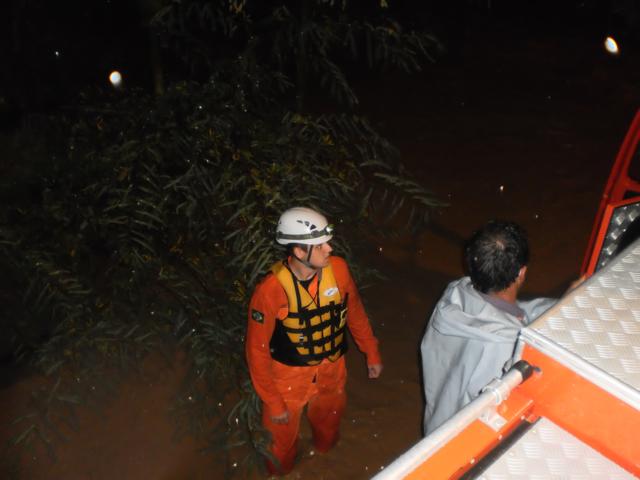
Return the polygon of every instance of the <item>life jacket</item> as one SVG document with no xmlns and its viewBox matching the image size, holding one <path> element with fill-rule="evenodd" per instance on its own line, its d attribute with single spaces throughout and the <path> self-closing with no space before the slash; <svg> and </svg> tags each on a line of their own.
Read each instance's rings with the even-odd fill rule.
<svg viewBox="0 0 640 480">
<path fill-rule="evenodd" d="M 334 362 L 347 351 L 346 324 L 348 293 L 343 302 L 331 267 L 327 266 L 317 273 L 317 293 L 314 297 L 303 287 L 285 262 L 278 262 L 270 269 L 285 291 L 288 301 L 288 313 L 286 318 L 278 319 L 270 342 L 270 349 L 272 358 L 287 365 L 296 366 L 309 366 L 316 365 L 326 358 Z"/>
</svg>

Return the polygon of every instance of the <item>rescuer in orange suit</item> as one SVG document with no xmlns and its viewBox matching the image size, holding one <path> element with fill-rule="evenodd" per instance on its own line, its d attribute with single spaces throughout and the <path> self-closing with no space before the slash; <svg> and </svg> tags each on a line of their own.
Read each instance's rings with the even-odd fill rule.
<svg viewBox="0 0 640 480">
<path fill-rule="evenodd" d="M 338 441 L 340 420 L 346 404 L 346 371 L 344 354 L 347 348 L 347 326 L 358 347 L 366 356 L 369 378 L 378 378 L 383 368 L 377 340 L 374 336 L 355 284 L 343 258 L 331 256 L 332 227 L 323 215 L 309 208 L 296 207 L 283 212 L 278 223 L 275 241 L 287 247 L 287 258 L 273 265 L 270 272 L 256 287 L 249 306 L 246 355 L 253 384 L 263 403 L 262 422 L 272 436 L 270 450 L 277 462 L 266 461 L 270 473 L 285 474 L 292 470 L 295 458 L 301 414 L 305 406 L 312 431 L 314 449 L 321 453 L 328 451 Z"/>
</svg>

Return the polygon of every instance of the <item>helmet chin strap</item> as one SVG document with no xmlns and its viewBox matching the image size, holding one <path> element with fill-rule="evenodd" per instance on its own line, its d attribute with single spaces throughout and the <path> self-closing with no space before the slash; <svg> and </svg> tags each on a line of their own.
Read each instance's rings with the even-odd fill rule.
<svg viewBox="0 0 640 480">
<path fill-rule="evenodd" d="M 316 269 L 316 267 L 312 265 L 310 261 L 313 249 L 313 245 L 307 245 L 307 254 L 306 259 L 298 257 L 294 254 L 292 254 L 294 258 L 307 267 L 312 269 Z"/>
</svg>

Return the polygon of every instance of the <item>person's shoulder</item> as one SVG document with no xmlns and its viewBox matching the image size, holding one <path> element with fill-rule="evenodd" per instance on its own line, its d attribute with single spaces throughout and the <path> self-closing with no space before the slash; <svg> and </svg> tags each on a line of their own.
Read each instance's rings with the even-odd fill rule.
<svg viewBox="0 0 640 480">
<path fill-rule="evenodd" d="M 254 290 L 254 294 L 262 294 L 275 290 L 273 289 L 281 288 L 279 283 L 276 277 L 272 272 L 268 272 L 260 279 L 256 285 Z"/>
<path fill-rule="evenodd" d="M 255 306 L 257 304 L 259 309 L 274 310 L 287 305 L 287 299 L 285 291 L 275 275 L 271 272 L 269 272 L 257 283 L 252 294 L 250 303 Z"/>
<path fill-rule="evenodd" d="M 344 258 L 336 256 L 332 256 L 330 257 L 330 261 L 331 267 L 335 270 L 340 271 L 344 271 L 348 272 L 349 270 L 348 264 Z"/>
<path fill-rule="evenodd" d="M 332 256 L 330 259 L 330 263 L 332 270 L 334 276 L 338 284 L 341 289 L 350 289 L 349 285 L 351 285 L 354 281 L 346 260 L 344 258 Z"/>
<path fill-rule="evenodd" d="M 447 292 L 457 290 L 470 291 L 470 290 L 475 292 L 471 279 L 467 276 L 459 278 L 449 282 L 444 292 Z"/>
<path fill-rule="evenodd" d="M 454 304 L 456 305 L 464 303 L 464 299 L 468 299 L 472 298 L 484 301 L 480 295 L 473 286 L 471 279 L 467 276 L 465 276 L 452 281 L 447 285 L 442 294 L 439 301 L 440 305 L 447 304 Z"/>
</svg>

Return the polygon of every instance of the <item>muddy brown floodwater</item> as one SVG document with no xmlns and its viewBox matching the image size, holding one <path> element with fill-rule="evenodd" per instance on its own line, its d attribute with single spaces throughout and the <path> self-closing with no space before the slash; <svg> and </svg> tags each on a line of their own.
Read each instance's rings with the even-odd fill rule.
<svg viewBox="0 0 640 480">
<path fill-rule="evenodd" d="M 597 205 L 608 173 L 626 129 L 640 103 L 640 59 L 627 56 L 608 58 L 601 46 L 601 38 L 573 32 L 527 32 L 495 21 L 471 24 L 462 47 L 453 57 L 415 76 L 380 75 L 360 86 L 361 102 L 375 126 L 399 148 L 411 172 L 451 206 L 435 211 L 431 231 L 371 245 L 370 261 L 389 278 L 362 292 L 379 341 L 386 367 L 380 380 L 367 380 L 363 357 L 352 347 L 347 358 L 349 368 L 348 403 L 339 444 L 325 456 L 312 453 L 308 426 L 303 425 L 300 463 L 287 479 L 368 479 L 419 439 L 423 402 L 420 381 L 418 347 L 430 310 L 448 282 L 461 275 L 461 243 L 477 227 L 492 217 L 519 221 L 529 231 L 532 256 L 524 295 L 559 295 L 578 274 Z M 144 385 L 125 385 L 118 398 L 105 410 L 81 414 L 81 429 L 59 445 L 56 464 L 34 452 L 21 465 L 5 466 L 2 473 L 19 479 L 216 479 L 222 476 L 212 459 L 195 453 L 198 446 L 193 440 L 172 441 L 172 424 L 165 413 L 178 380 L 160 376 Z M 0 392 L 1 419 L 6 427 L 28 387 L 20 383 Z"/>
</svg>

